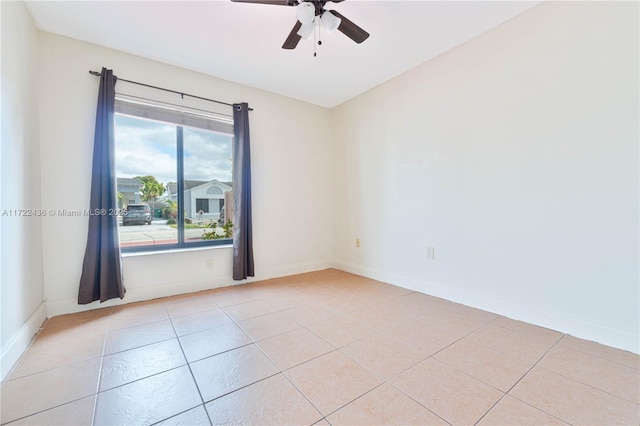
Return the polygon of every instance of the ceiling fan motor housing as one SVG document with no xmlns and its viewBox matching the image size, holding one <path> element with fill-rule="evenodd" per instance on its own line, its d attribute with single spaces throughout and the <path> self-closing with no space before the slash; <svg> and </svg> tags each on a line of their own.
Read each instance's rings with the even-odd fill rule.
<svg viewBox="0 0 640 426">
<path fill-rule="evenodd" d="M 313 30 L 313 24 L 316 16 L 320 16 L 328 31 L 331 31 L 336 29 L 355 42 L 359 44 L 366 40 L 370 36 L 367 32 L 335 10 L 325 10 L 324 8 L 327 2 L 340 3 L 345 0 L 231 0 L 232 2 L 265 4 L 287 6 L 297 6 L 297 20 L 282 47 L 287 50 L 294 49 L 303 36 L 307 36 L 311 34 Z"/>
</svg>

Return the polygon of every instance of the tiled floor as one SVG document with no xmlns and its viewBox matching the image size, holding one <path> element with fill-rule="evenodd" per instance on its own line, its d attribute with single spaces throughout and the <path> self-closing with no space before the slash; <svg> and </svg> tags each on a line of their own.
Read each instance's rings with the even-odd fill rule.
<svg viewBox="0 0 640 426">
<path fill-rule="evenodd" d="M 580 425 L 640 424 L 639 356 L 411 291 L 334 270 L 330 270 L 53 318 L 47 323 L 1 387 L 1 424 L 76 425 L 148 425 L 254 424 L 265 425 L 298 424 L 318 425 L 431 424 L 565 424 Z"/>
</svg>

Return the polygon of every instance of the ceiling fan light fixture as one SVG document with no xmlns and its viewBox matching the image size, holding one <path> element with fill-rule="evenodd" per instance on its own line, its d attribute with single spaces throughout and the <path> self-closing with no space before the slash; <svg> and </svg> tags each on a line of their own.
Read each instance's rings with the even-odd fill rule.
<svg viewBox="0 0 640 426">
<path fill-rule="evenodd" d="M 284 42 L 282 48 L 287 50 L 291 50 L 296 48 L 302 38 L 308 38 L 311 34 L 315 33 L 315 26 L 318 24 L 317 41 L 314 36 L 314 45 L 322 45 L 320 26 L 324 26 L 327 32 L 330 33 L 337 30 L 356 43 L 360 44 L 369 38 L 370 34 L 336 10 L 332 9 L 326 10 L 325 7 L 328 2 L 339 3 L 345 0 L 230 0 L 234 2 L 289 6 L 295 6 L 297 19 Z"/>
<path fill-rule="evenodd" d="M 340 25 L 341 19 L 337 17 L 328 11 L 324 11 L 321 17 L 321 21 L 328 33 L 330 33 L 337 29 Z"/>
<path fill-rule="evenodd" d="M 311 24 L 303 24 L 297 32 L 297 36 L 298 35 L 303 39 L 305 39 L 309 37 L 313 32 L 314 27 L 313 22 L 313 20 Z"/>
<path fill-rule="evenodd" d="M 304 25 L 310 25 L 313 23 L 315 16 L 315 7 L 312 3 L 308 2 L 303 2 L 298 5 L 296 9 L 297 17 L 300 23 Z"/>
</svg>

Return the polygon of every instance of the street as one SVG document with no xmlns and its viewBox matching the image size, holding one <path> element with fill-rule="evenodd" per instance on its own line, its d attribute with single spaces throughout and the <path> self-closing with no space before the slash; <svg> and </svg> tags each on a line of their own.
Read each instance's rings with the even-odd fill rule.
<svg viewBox="0 0 640 426">
<path fill-rule="evenodd" d="M 142 245 L 152 245 L 177 243 L 177 229 L 169 226 L 166 219 L 158 219 L 154 218 L 151 225 L 134 225 L 122 226 L 121 220 L 119 223 L 119 232 L 120 242 L 122 247 L 128 247 Z M 206 228 L 200 228 L 198 229 L 185 229 L 185 239 L 188 241 L 200 241 L 202 235 Z"/>
</svg>

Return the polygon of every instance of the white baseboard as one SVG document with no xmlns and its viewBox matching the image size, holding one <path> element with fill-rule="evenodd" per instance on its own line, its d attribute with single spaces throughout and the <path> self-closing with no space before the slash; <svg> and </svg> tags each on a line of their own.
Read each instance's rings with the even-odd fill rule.
<svg viewBox="0 0 640 426">
<path fill-rule="evenodd" d="M 394 274 L 387 273 L 348 262 L 334 261 L 332 265 L 334 268 L 405 288 L 494 313 L 503 316 L 554 330 L 580 338 L 640 354 L 640 337 L 634 334 L 601 325 L 559 315 L 529 307 L 517 305 L 507 302 L 488 298 L 481 295 L 457 291 L 435 282 L 419 280 Z"/>
<path fill-rule="evenodd" d="M 4 380 L 5 376 L 10 372 L 22 354 L 27 348 L 47 317 L 45 304 L 43 301 L 7 345 L 0 355 L 0 380 Z"/>
<path fill-rule="evenodd" d="M 227 275 L 210 277 L 205 280 L 172 283 L 147 287 L 128 287 L 124 299 L 112 299 L 103 303 L 95 302 L 84 305 L 78 305 L 76 297 L 72 297 L 55 300 L 46 300 L 46 311 L 47 317 L 51 317 L 130 303 L 183 294 L 218 288 L 235 285 L 239 285 L 274 278 L 326 269 L 331 267 L 331 261 L 317 263 L 291 265 L 284 267 L 264 269 L 259 270 L 258 276 L 241 281 L 235 281 Z"/>
<path fill-rule="evenodd" d="M 247 282 L 261 281 L 262 280 L 287 276 L 322 270 L 332 268 L 332 262 L 326 260 L 325 262 L 291 265 L 285 267 L 271 268 L 260 272 L 259 276 L 251 279 L 251 281 L 247 280 Z"/>
</svg>

